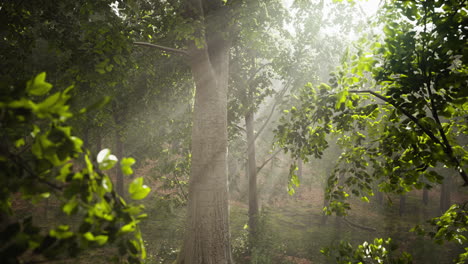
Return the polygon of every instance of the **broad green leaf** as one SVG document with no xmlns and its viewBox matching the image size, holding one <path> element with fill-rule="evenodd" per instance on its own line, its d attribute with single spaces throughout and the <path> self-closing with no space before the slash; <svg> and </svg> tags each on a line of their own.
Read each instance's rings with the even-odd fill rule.
<svg viewBox="0 0 468 264">
<path fill-rule="evenodd" d="M 133 171 L 131 167 L 135 162 L 135 159 L 131 158 L 123 158 L 120 163 L 121 164 L 121 168 L 122 172 L 126 175 L 130 175 L 133 174 Z"/>
<path fill-rule="evenodd" d="M 67 176 L 71 173 L 71 171 L 73 164 L 71 163 L 67 163 L 60 169 L 60 173 L 59 174 L 56 178 L 58 180 L 63 182 L 67 182 L 66 181 Z"/>
<path fill-rule="evenodd" d="M 131 199 L 136 200 L 140 200 L 145 198 L 149 193 L 151 189 L 147 186 L 143 184 L 143 178 L 141 177 L 134 179 L 131 183 L 129 187 L 129 191 Z"/>
<path fill-rule="evenodd" d="M 95 242 L 96 242 L 100 245 L 102 246 L 103 245 L 107 242 L 108 238 L 108 236 L 104 235 L 97 235 L 99 236 L 95 236 Z"/>
<path fill-rule="evenodd" d="M 134 232 L 136 228 L 136 226 L 135 222 L 132 222 L 123 226 L 122 227 L 120 230 L 121 232 L 126 233 L 130 232 Z"/>
<path fill-rule="evenodd" d="M 20 147 L 24 145 L 25 143 L 24 138 L 21 138 L 15 141 L 15 147 L 19 148 Z"/>
<path fill-rule="evenodd" d="M 99 245 L 103 245 L 107 242 L 108 238 L 108 236 L 104 235 L 99 235 L 95 236 L 90 232 L 85 232 L 87 233 L 83 234 L 83 237 L 89 241 L 97 242 Z"/>
<path fill-rule="evenodd" d="M 74 197 L 70 200 L 63 206 L 62 211 L 68 215 L 71 215 L 74 210 L 77 206 L 78 205 L 78 201 Z"/>
<path fill-rule="evenodd" d="M 347 99 L 348 91 L 346 90 L 344 90 L 336 94 L 337 102 L 336 100 L 335 108 L 336 110 L 340 109 L 341 105 L 346 102 L 346 97 Z"/>
<path fill-rule="evenodd" d="M 29 93 L 27 94 L 39 96 L 46 94 L 53 86 L 49 83 L 45 81 L 46 75 L 45 71 L 39 74 L 32 80 L 27 82 L 27 86 L 26 91 Z"/>
<path fill-rule="evenodd" d="M 53 229 L 49 231 L 49 235 L 56 238 L 61 239 L 66 239 L 71 237 L 75 234 L 73 232 L 69 231 L 69 227 L 64 225 L 61 225 L 63 226 L 59 226 L 57 229 Z"/>
<path fill-rule="evenodd" d="M 109 149 L 104 149 L 100 151 L 97 156 L 97 160 L 99 167 L 99 169 L 104 170 L 108 170 L 114 167 L 118 160 L 116 156 L 111 154 Z"/>
</svg>

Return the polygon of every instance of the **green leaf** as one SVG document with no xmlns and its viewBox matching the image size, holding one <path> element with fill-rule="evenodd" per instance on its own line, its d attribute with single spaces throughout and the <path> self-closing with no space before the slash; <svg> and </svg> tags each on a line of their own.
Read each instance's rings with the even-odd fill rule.
<svg viewBox="0 0 468 264">
<path fill-rule="evenodd" d="M 109 96 L 105 96 L 93 104 L 85 108 L 82 108 L 80 111 L 80 113 L 91 112 L 89 111 L 95 110 L 101 108 L 110 102 L 111 98 Z"/>
<path fill-rule="evenodd" d="M 21 138 L 15 141 L 15 147 L 19 148 L 20 147 L 24 145 L 25 143 L 24 138 Z"/>
<path fill-rule="evenodd" d="M 131 167 L 135 162 L 135 159 L 131 158 L 123 158 L 121 162 L 120 163 L 122 172 L 126 175 L 130 175 L 133 174 L 133 171 Z"/>
<path fill-rule="evenodd" d="M 116 156 L 111 154 L 109 149 L 104 149 L 100 151 L 97 156 L 97 160 L 99 167 L 99 169 L 104 170 L 108 170 L 114 167 L 118 160 Z"/>
<path fill-rule="evenodd" d="M 68 215 L 71 215 L 76 207 L 77 207 L 78 203 L 78 201 L 74 198 L 70 200 L 63 206 L 62 211 Z"/>
<path fill-rule="evenodd" d="M 143 178 L 141 177 L 134 179 L 131 183 L 129 187 L 129 191 L 131 199 L 136 200 L 140 200 L 145 198 L 149 193 L 151 189 L 148 186 L 144 185 L 143 184 Z"/>
<path fill-rule="evenodd" d="M 348 91 L 346 90 L 344 90 L 336 94 L 337 102 L 336 100 L 335 108 L 336 110 L 340 109 L 341 105 L 346 102 L 346 97 L 347 99 Z"/>
<path fill-rule="evenodd" d="M 136 226 L 135 222 L 132 222 L 128 224 L 123 226 L 122 227 L 120 230 L 121 232 L 126 233 L 135 231 L 136 227 Z"/>
<path fill-rule="evenodd" d="M 27 86 L 26 91 L 29 93 L 27 94 L 39 96 L 46 94 L 53 86 L 49 83 L 45 81 L 46 76 L 46 72 L 41 72 L 43 73 L 38 74 L 34 79 L 27 82 Z"/>
<path fill-rule="evenodd" d="M 99 235 L 95 236 L 90 232 L 86 232 L 83 236 L 86 240 L 96 242 L 100 245 L 102 246 L 103 245 L 107 242 L 108 238 L 108 236 L 104 235 Z"/>
</svg>

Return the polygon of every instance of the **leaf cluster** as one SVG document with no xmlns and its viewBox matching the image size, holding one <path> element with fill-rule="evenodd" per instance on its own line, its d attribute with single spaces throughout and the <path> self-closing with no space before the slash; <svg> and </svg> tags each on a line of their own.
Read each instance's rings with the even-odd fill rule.
<svg viewBox="0 0 468 264">
<path fill-rule="evenodd" d="M 145 216 L 142 205 L 129 204 L 115 192 L 110 177 L 100 171 L 112 168 L 117 162 L 117 158 L 106 149 L 100 152 L 95 163 L 88 151 L 82 147 L 83 141 L 72 134 L 72 127 L 67 125 L 66 121 L 74 116 L 70 110 L 71 88 L 49 95 L 52 85 L 45 80 L 45 73 L 41 73 L 27 83 L 25 88 L 9 86 L 2 90 L 0 105 L 1 144 L 0 155 L 0 217 L 1 227 L 0 259 L 6 263 L 18 263 L 22 261 L 58 260 L 75 257 L 90 249 L 117 243 L 120 257 L 131 263 L 139 263 L 146 255 L 140 231 L 137 224 Z M 16 209 L 12 204 L 15 198 L 34 203 L 53 197 L 61 202 L 61 211 L 68 216 L 68 221 L 49 228 L 40 228 L 34 224 L 35 215 L 22 216 L 16 214 Z M 131 184 L 129 190 L 132 199 L 141 200 L 149 193 L 149 188 L 143 184 L 143 178 L 136 178 Z M 120 167 L 125 174 L 131 174 L 134 160 L 128 157 L 120 162 Z M 80 219 L 76 225 L 70 223 L 71 217 Z"/>
</svg>

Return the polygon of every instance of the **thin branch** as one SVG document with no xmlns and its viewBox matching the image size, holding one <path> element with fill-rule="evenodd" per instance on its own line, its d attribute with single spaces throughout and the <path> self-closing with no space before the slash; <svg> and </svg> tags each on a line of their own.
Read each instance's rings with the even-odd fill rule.
<svg viewBox="0 0 468 264">
<path fill-rule="evenodd" d="M 257 68 L 255 71 L 250 77 L 247 82 L 248 83 L 250 83 L 255 77 L 259 72 L 267 66 L 269 66 L 273 64 L 270 62 L 265 64 L 264 64 Z"/>
<path fill-rule="evenodd" d="M 32 177 L 39 182 L 44 184 L 47 185 L 53 189 L 60 191 L 62 191 L 63 188 L 53 183 L 41 178 L 28 167 L 29 166 L 24 165 L 24 162 L 19 162 L 14 155 L 10 153 L 10 155 L 8 155 L 9 160 L 10 160 L 23 169 Z"/>
<path fill-rule="evenodd" d="M 245 128 L 240 126 L 236 124 L 233 125 L 240 130 L 243 130 L 241 131 L 246 132 L 246 129 Z"/>
<path fill-rule="evenodd" d="M 275 102 L 269 114 L 269 115 L 265 121 L 262 126 L 259 130 L 254 136 L 254 143 L 256 140 L 266 127 L 268 124 L 270 120 L 273 115 L 275 109 L 278 103 L 278 101 L 275 101 Z"/>
<path fill-rule="evenodd" d="M 254 143 L 256 140 L 266 127 L 268 124 L 270 120 L 273 115 L 274 111 L 277 106 L 279 102 L 279 99 L 275 100 L 274 104 L 269 114 L 269 115 L 265 121 L 262 126 L 255 135 L 254 138 Z M 286 92 L 289 88 L 289 82 L 281 92 L 280 90 L 280 94 L 279 98 L 282 98 Z"/>
<path fill-rule="evenodd" d="M 444 143 L 446 150 L 445 152 L 448 154 L 451 159 L 455 164 L 460 175 L 464 181 L 465 182 L 464 186 L 468 186 L 468 176 L 467 174 L 462 168 L 459 160 L 455 157 L 454 152 L 452 146 L 448 140 L 448 139 L 444 130 L 437 111 L 436 108 L 433 94 L 430 85 L 430 81 L 426 83 L 426 86 L 431 105 L 431 112 L 433 117 L 437 123 L 438 125 L 438 129 Z M 429 79 L 432 77 L 430 72 L 429 74 Z"/>
<path fill-rule="evenodd" d="M 272 156 L 265 161 L 264 161 L 262 165 L 257 168 L 257 174 L 259 173 L 264 166 L 278 154 L 282 149 L 278 149 Z"/>
<path fill-rule="evenodd" d="M 163 46 L 150 43 L 144 42 L 133 42 L 133 44 L 143 46 L 155 48 L 168 52 L 173 53 L 179 54 L 188 55 L 188 52 L 185 50 L 177 49 Z"/>
<path fill-rule="evenodd" d="M 419 121 L 419 120 L 410 113 L 404 109 L 398 106 L 390 100 L 382 95 L 370 90 L 349 90 L 350 93 L 367 93 L 371 94 L 380 99 L 386 102 L 394 107 L 400 111 L 411 120 L 425 133 L 430 137 L 433 141 L 442 146 L 444 146 L 444 144 L 429 130 L 424 127 Z"/>
</svg>

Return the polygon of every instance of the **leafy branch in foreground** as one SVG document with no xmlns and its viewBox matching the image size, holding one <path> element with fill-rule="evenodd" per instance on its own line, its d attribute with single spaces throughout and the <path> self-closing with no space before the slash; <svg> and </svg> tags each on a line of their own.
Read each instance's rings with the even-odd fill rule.
<svg viewBox="0 0 468 264">
<path fill-rule="evenodd" d="M 140 263 L 145 257 L 145 250 L 138 224 L 146 215 L 142 212 L 143 206 L 127 202 L 115 192 L 110 177 L 100 171 L 112 169 L 119 160 L 106 149 L 101 151 L 97 158 L 97 162 L 93 162 L 89 151 L 82 148 L 83 141 L 72 134 L 72 127 L 66 125 L 67 119 L 73 117 L 69 104 L 71 87 L 49 95 L 53 85 L 45 81 L 46 73 L 40 73 L 24 87 L 5 86 L 1 87 L 0 104 L 0 183 L 0 258 L 3 263 L 38 263 L 46 261 L 70 259 L 92 249 L 112 244 L 118 245 L 118 254 L 111 254 L 129 263 Z M 13 203 L 19 200 L 34 204 L 41 201 L 54 198 L 61 202 L 61 211 L 67 216 L 65 221 L 48 228 L 36 226 L 36 216 L 29 212 L 24 216 L 19 214 Z M 131 198 L 135 200 L 143 199 L 150 191 L 141 178 L 136 178 L 131 184 L 129 190 Z M 120 163 L 120 168 L 127 175 L 132 173 L 131 165 L 135 162 L 132 158 L 124 158 Z M 87 112 L 86 108 L 79 113 Z"/>
<path fill-rule="evenodd" d="M 365 242 L 355 248 L 350 243 L 342 241 L 336 246 L 330 248 L 326 247 L 321 249 L 321 253 L 329 258 L 333 263 L 344 264 L 349 264 L 353 263 L 360 264 L 385 263 L 390 264 L 408 264 L 412 263 L 412 257 L 408 253 L 404 252 L 397 256 L 397 247 L 390 238 L 385 240 L 381 238 L 377 238 L 371 243 Z"/>
<path fill-rule="evenodd" d="M 448 242 L 453 241 L 463 246 L 464 246 L 464 252 L 460 254 L 454 262 L 458 264 L 462 264 L 468 262 L 468 247 L 466 247 L 467 240 L 466 236 L 468 229 L 467 225 L 468 221 L 468 211 L 466 207 L 468 202 L 462 205 L 454 204 L 442 215 L 428 221 L 434 231 L 428 231 L 419 225 L 410 230 L 420 235 L 428 236 L 434 240 L 438 244 L 442 244 L 447 241 Z"/>
<path fill-rule="evenodd" d="M 384 39 L 372 43 L 369 38 L 362 38 L 356 45 L 356 54 L 352 56 L 345 54 L 342 64 L 332 76 L 329 84 L 322 84 L 317 87 L 310 85 L 303 88 L 295 106 L 285 112 L 276 131 L 277 143 L 286 151 L 290 151 L 294 157 L 300 157 L 305 160 L 312 155 L 319 159 L 328 146 L 327 137 L 330 133 L 336 135 L 343 152 L 335 169 L 328 179 L 326 194 L 329 204 L 325 211 L 329 214 L 333 212 L 344 216 L 351 206 L 346 199 L 352 194 L 367 202 L 377 185 L 379 191 L 402 194 L 413 189 L 431 188 L 451 175 L 441 175 L 436 169 L 442 167 L 451 168 L 458 173 L 466 187 L 467 183 L 468 149 L 466 144 L 468 108 L 468 90 L 466 85 L 468 80 L 467 32 L 461 29 L 467 19 L 466 9 L 468 1 L 418 1 L 400 1 L 387 5 L 384 18 Z M 433 237 L 438 241 L 453 240 L 465 243 L 463 233 L 468 224 L 464 216 L 466 211 L 454 206 L 441 216 L 432 220 L 438 231 Z M 457 261 L 466 259 L 466 253 L 462 253 Z"/>
</svg>

